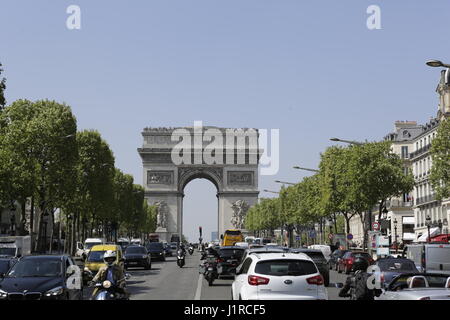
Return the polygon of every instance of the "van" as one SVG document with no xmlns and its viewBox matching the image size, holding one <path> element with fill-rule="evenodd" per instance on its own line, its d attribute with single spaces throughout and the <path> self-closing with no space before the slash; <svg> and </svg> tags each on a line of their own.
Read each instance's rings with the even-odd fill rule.
<svg viewBox="0 0 450 320">
<path fill-rule="evenodd" d="M 448 274 L 450 275 L 450 244 L 434 244 L 415 244 L 407 245 L 404 250 L 402 256 L 407 258 L 411 260 L 415 263 L 417 269 L 421 272 L 431 273 Z"/>
<path fill-rule="evenodd" d="M 328 261 L 330 260 L 332 251 L 329 245 L 312 245 L 308 246 L 308 249 L 321 250 L 324 256 L 327 260 Z"/>
<path fill-rule="evenodd" d="M 240 242 L 244 242 L 244 238 L 242 233 L 240 230 L 234 229 L 229 229 L 227 230 L 226 230 L 223 237 L 222 238 L 222 246 L 234 246 L 235 243 Z"/>
</svg>

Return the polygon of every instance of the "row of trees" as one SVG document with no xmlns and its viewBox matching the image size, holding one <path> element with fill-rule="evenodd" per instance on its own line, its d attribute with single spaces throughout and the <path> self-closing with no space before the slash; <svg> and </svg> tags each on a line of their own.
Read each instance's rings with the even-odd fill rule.
<svg viewBox="0 0 450 320">
<path fill-rule="evenodd" d="M 332 146 L 322 153 L 318 173 L 306 178 L 295 185 L 281 189 L 279 197 L 270 199 L 263 199 L 249 210 L 246 220 L 246 228 L 253 231 L 265 230 L 270 233 L 273 229 L 281 227 L 286 229 L 291 236 L 294 229 L 299 233 L 307 227 L 312 226 L 318 223 L 322 231 L 327 220 L 333 221 L 336 233 L 338 217 L 345 218 L 346 232 L 350 233 L 350 219 L 354 216 L 360 216 L 364 231 L 364 244 L 367 244 L 367 232 L 369 228 L 368 215 L 374 207 L 378 207 L 380 219 L 387 200 L 409 192 L 413 189 L 414 181 L 411 172 L 405 171 L 403 162 L 396 154 L 392 153 L 389 142 L 374 142 L 361 145 L 353 145 L 345 147 Z"/>
<path fill-rule="evenodd" d="M 31 199 L 30 231 L 35 223 L 38 229 L 34 250 L 46 250 L 46 243 L 43 233 L 45 229 L 43 224 L 46 217 L 55 222 L 55 213 L 59 212 L 67 228 L 65 233 L 73 252 L 75 242 L 89 236 L 102 236 L 112 240 L 120 234 L 137 236 L 141 233 L 153 232 L 156 224 L 156 209 L 147 205 L 142 186 L 133 183 L 133 177 L 123 173 L 115 167 L 114 155 L 109 146 L 96 130 L 77 131 L 77 122 L 69 106 L 48 100 L 42 100 L 34 102 L 27 100 L 19 100 L 0 110 L 0 208 L 13 207 L 18 203 L 22 210 L 21 222 L 17 230 L 19 234 L 26 234 L 25 225 L 25 208 L 27 199 Z M 51 238 L 55 238 L 53 230 Z M 35 212 L 34 207 L 40 209 Z"/>
</svg>

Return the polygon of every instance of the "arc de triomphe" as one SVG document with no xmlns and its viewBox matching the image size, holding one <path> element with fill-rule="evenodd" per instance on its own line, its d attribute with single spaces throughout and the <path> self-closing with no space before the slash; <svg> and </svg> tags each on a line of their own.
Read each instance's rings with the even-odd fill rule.
<svg viewBox="0 0 450 320">
<path fill-rule="evenodd" d="M 161 128 L 145 128 L 142 133 L 143 139 L 142 148 L 137 148 L 143 162 L 143 183 L 145 190 L 145 197 L 150 205 L 156 205 L 158 209 L 158 226 L 156 231 L 160 236 L 161 240 L 171 241 L 172 235 L 177 235 L 181 238 L 183 231 L 182 223 L 183 219 L 183 206 L 184 188 L 191 181 L 198 178 L 206 178 L 217 187 L 218 213 L 204 213 L 208 214 L 218 214 L 218 228 L 219 236 L 223 234 L 226 229 L 244 228 L 245 215 L 248 209 L 257 202 L 258 194 L 258 163 L 262 151 L 258 147 L 258 131 L 254 129 L 230 129 L 214 127 L 195 127 Z M 182 155 L 184 160 L 181 164 L 172 154 Z M 183 145 L 183 151 L 179 152 L 180 140 Z M 191 154 L 186 151 L 186 146 L 190 146 Z"/>
</svg>

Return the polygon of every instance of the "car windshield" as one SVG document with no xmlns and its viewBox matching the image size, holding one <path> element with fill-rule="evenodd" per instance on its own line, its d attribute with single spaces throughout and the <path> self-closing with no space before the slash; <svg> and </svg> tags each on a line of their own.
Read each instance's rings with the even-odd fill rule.
<svg viewBox="0 0 450 320">
<path fill-rule="evenodd" d="M 147 245 L 147 248 L 150 250 L 163 250 L 163 246 L 162 243 L 156 242 L 152 242 Z"/>
<path fill-rule="evenodd" d="M 237 235 L 241 235 L 241 231 L 237 230 L 229 230 L 225 231 L 225 234 L 228 235 L 234 235 L 232 236 Z"/>
<path fill-rule="evenodd" d="M 255 268 L 255 272 L 259 274 L 274 276 L 288 276 L 286 275 L 295 276 L 299 276 L 317 273 L 317 270 L 313 262 L 303 260 L 283 259 L 284 260 L 273 260 L 261 261 L 257 263 Z"/>
<path fill-rule="evenodd" d="M 15 256 L 16 252 L 16 248 L 8 248 L 2 247 L 4 248 L 0 248 L 0 256 Z"/>
<path fill-rule="evenodd" d="M 145 254 L 147 253 L 145 248 L 143 247 L 128 247 L 125 252 L 125 254 Z"/>
<path fill-rule="evenodd" d="M 0 260 L 0 273 L 4 274 L 9 270 L 10 266 L 10 261 L 8 260 Z"/>
<path fill-rule="evenodd" d="M 11 269 L 8 273 L 6 277 L 58 277 L 62 275 L 62 263 L 61 258 L 53 257 L 35 257 L 31 259 L 23 259 L 17 262 Z"/>
<path fill-rule="evenodd" d="M 417 271 L 415 265 L 412 261 L 406 260 L 400 260 L 390 259 L 388 260 L 380 260 L 377 264 L 381 271 L 390 272 L 388 271 L 397 272 L 412 272 Z"/>
<path fill-rule="evenodd" d="M 87 259 L 88 262 L 103 262 L 103 258 L 104 254 L 106 251 L 91 251 Z"/>
<path fill-rule="evenodd" d="M 94 245 L 100 245 L 103 243 L 99 242 L 88 242 L 90 243 L 85 243 L 84 247 L 87 249 L 91 249 Z"/>
</svg>

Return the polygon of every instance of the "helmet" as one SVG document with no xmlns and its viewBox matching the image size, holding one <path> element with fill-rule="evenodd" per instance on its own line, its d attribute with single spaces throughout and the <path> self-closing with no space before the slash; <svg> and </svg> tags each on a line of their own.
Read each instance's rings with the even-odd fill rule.
<svg viewBox="0 0 450 320">
<path fill-rule="evenodd" d="M 352 270 L 354 272 L 358 270 L 362 271 L 366 271 L 369 266 L 369 261 L 368 263 L 367 259 L 361 257 L 357 257 L 353 263 Z"/>
<path fill-rule="evenodd" d="M 214 244 L 213 246 L 213 243 L 209 243 L 208 248 L 213 248 Z"/>
<path fill-rule="evenodd" d="M 104 255 L 103 258 L 104 262 L 109 266 L 112 266 L 116 260 L 116 256 L 117 256 L 116 252 L 112 250 L 107 250 Z"/>
</svg>

